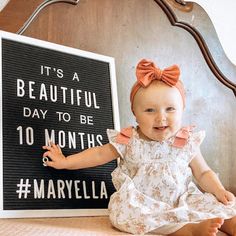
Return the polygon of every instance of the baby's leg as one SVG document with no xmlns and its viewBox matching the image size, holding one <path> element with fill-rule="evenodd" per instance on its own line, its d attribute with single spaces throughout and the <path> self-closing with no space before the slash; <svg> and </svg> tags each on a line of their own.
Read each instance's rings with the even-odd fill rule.
<svg viewBox="0 0 236 236">
<path fill-rule="evenodd" d="M 233 218 L 225 220 L 221 228 L 219 229 L 222 231 L 223 231 L 228 234 L 232 236 L 236 236 L 236 216 L 233 217 Z"/>
<path fill-rule="evenodd" d="M 183 227 L 174 233 L 170 234 L 169 236 L 210 236 L 216 236 L 216 234 L 218 231 L 218 230 L 222 225 L 224 221 L 223 219 L 219 218 L 212 218 L 214 219 L 205 220 L 199 223 L 194 223 L 196 224 L 191 223 L 187 224 Z"/>
</svg>

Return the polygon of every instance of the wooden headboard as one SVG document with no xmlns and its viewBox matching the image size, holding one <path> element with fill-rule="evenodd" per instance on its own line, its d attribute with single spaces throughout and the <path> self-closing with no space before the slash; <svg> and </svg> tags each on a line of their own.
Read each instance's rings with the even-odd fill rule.
<svg viewBox="0 0 236 236">
<path fill-rule="evenodd" d="M 234 170 L 236 166 L 236 114 L 236 78 L 236 67 L 227 58 L 220 44 L 212 23 L 203 9 L 196 4 L 184 1 L 164 0 L 148 0 L 144 1 L 132 0 L 113 0 L 47 1 L 37 0 L 33 1 L 23 0 L 11 0 L 0 14 L 0 26 L 1 30 L 18 33 L 35 38 L 114 57 L 116 62 L 116 70 L 121 126 L 126 126 L 135 123 L 128 104 L 130 89 L 135 80 L 135 68 L 137 61 L 141 58 L 151 58 L 161 67 L 178 63 L 181 68 L 181 77 L 185 84 L 187 95 L 187 105 L 185 119 L 185 123 L 195 123 L 199 129 L 206 129 L 207 137 L 202 147 L 204 155 L 209 164 L 219 175 L 226 187 L 236 194 L 236 174 Z"/>
</svg>

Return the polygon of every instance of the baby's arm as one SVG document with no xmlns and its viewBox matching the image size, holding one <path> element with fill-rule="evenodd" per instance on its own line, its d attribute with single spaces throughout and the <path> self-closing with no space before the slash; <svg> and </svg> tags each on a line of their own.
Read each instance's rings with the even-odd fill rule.
<svg viewBox="0 0 236 236">
<path fill-rule="evenodd" d="M 56 169 L 69 169 L 67 170 L 79 169 L 97 166 L 100 165 L 107 163 L 119 157 L 119 155 L 115 148 L 110 144 L 109 143 L 103 146 L 100 146 L 88 149 L 79 153 L 65 157 L 62 152 L 60 147 L 59 146 L 52 143 L 51 142 L 51 146 L 43 146 L 43 150 L 47 150 L 43 155 L 43 157 L 48 157 L 52 160 L 46 162 L 46 165 L 52 167 Z"/>
<path fill-rule="evenodd" d="M 215 173 L 210 168 L 207 164 L 202 155 L 200 149 L 199 150 L 196 155 L 193 159 L 190 164 L 193 174 L 200 187 L 205 191 L 214 194 L 218 200 L 225 204 L 229 204 L 230 202 L 235 201 L 235 198 L 233 194 L 225 189 L 221 182 Z"/>
</svg>

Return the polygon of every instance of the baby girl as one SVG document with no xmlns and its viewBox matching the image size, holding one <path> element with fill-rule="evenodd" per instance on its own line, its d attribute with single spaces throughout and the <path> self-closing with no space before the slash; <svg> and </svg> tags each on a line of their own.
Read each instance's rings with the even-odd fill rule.
<svg viewBox="0 0 236 236">
<path fill-rule="evenodd" d="M 161 70 L 151 61 L 143 59 L 138 64 L 136 70 L 137 81 L 132 88 L 130 97 L 132 110 L 138 126 L 125 128 L 119 132 L 114 130 L 107 130 L 109 143 L 102 146 L 91 148 L 79 153 L 65 157 L 59 146 L 53 143 L 49 146 L 44 146 L 45 152 L 43 156 L 51 158 L 45 165 L 58 169 L 81 169 L 104 164 L 118 158 L 120 159 L 118 166 L 112 173 L 112 178 L 116 191 L 111 197 L 108 208 L 111 222 L 119 230 L 135 234 L 144 234 L 150 232 L 158 234 L 176 236 L 215 236 L 219 229 L 230 235 L 236 236 L 236 213 L 235 198 L 233 194 L 225 189 L 215 173 L 210 168 L 202 156 L 200 147 L 205 135 L 204 131 L 194 132 L 192 126 L 182 127 L 182 117 L 185 106 L 185 94 L 183 84 L 179 79 L 180 73 L 177 65 Z M 192 181 L 193 177 L 200 188 Z"/>
</svg>

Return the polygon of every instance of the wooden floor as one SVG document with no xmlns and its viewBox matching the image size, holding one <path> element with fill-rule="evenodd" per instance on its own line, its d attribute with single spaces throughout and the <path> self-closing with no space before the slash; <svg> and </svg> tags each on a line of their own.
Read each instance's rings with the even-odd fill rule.
<svg viewBox="0 0 236 236">
<path fill-rule="evenodd" d="M 23 219 L 0 219 L 0 236 L 68 236 L 79 236 L 77 235 L 85 236 L 94 235 L 98 236 L 123 235 L 131 235 L 126 233 L 121 232 L 113 228 L 109 221 L 108 217 L 104 216 L 100 217 L 84 217 L 62 218 L 45 218 Z M 226 235 L 221 233 L 216 236 L 220 236 Z M 148 234 L 149 236 L 155 234 Z"/>
</svg>

